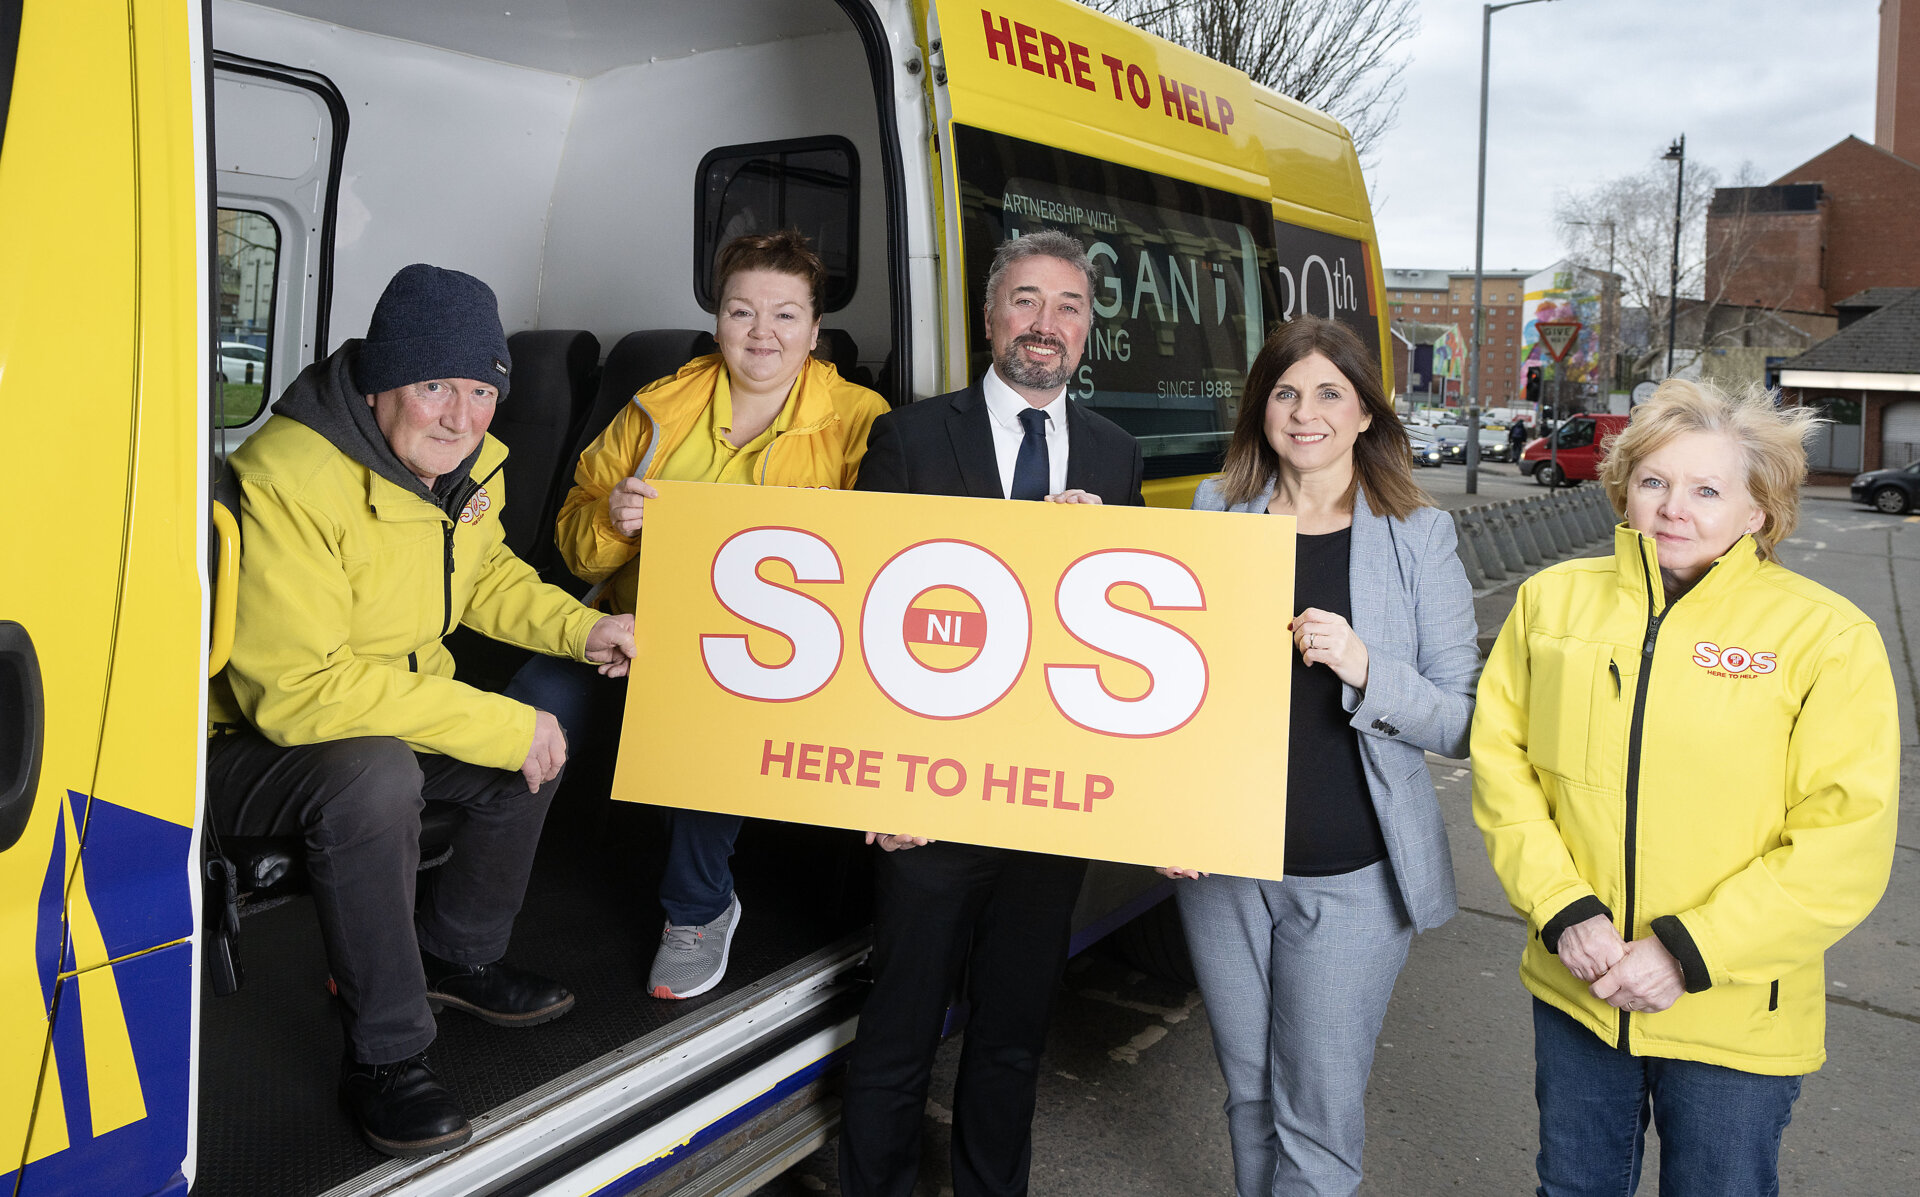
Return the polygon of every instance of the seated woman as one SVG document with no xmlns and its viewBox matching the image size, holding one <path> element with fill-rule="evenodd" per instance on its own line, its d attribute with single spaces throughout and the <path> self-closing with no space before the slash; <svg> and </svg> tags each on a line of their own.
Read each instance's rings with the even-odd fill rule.
<svg viewBox="0 0 1920 1197">
<path fill-rule="evenodd" d="M 1889 880 L 1898 807 L 1900 729 L 1889 661 L 1875 624 L 1849 601 L 1778 564 L 1778 545 L 1794 530 L 1812 412 L 1774 406 L 1764 390 L 1730 398 L 1709 384 L 1666 381 L 1613 442 L 1599 477 L 1623 519 L 1611 558 L 1566 561 L 1526 581 L 1485 667 L 1472 737 L 1474 812 L 1497 875 L 1529 929 L 1519 973 L 1533 997 L 1540 1193 L 1551 1197 L 1635 1191 L 1648 1119 L 1658 1126 L 1662 1193 L 1777 1194 L 1780 1142 L 1803 1078 L 1825 1061 L 1823 954 L 1872 910 Z"/>
<path fill-rule="evenodd" d="M 558 516 L 557 542 L 567 566 L 583 580 L 604 584 L 601 605 L 617 615 L 634 612 L 641 536 L 648 504 L 659 497 L 652 480 L 847 489 L 853 485 L 871 424 L 888 406 L 878 394 L 840 378 L 834 366 L 810 356 L 818 338 L 826 269 L 799 232 L 789 231 L 735 238 L 722 249 L 717 264 L 716 355 L 704 356 L 639 392 L 580 457 L 573 487 Z M 649 974 L 648 989 L 657 998 L 687 998 L 706 992 L 721 980 L 741 913 L 729 865 L 741 817 L 683 810 L 671 812 L 671 840 L 659 895 L 667 922 Z M 594 720 L 599 731 L 610 709 L 614 738 L 625 692 L 595 693 L 591 667 L 536 664 L 536 675 L 516 681 L 516 696 L 554 713 L 572 737 Z"/>
<path fill-rule="evenodd" d="M 1259 879 L 1162 870 L 1186 878 L 1175 891 L 1228 1093 L 1225 1106 L 1240 1196 L 1351 1194 L 1360 1185 L 1366 1088 L 1377 1037 L 1414 933 L 1441 925 L 1457 911 L 1447 836 L 1424 753 L 1464 756 L 1479 662 L 1470 587 L 1456 553 L 1454 524 L 1412 480 L 1407 436 L 1382 387 L 1377 359 L 1348 327 L 1333 321 L 1303 316 L 1277 328 L 1253 362 L 1222 474 L 1200 486 L 1195 510 L 1288 514 L 1297 520 L 1295 588 L 1272 617 L 1288 621 L 1296 652 L 1275 667 L 1292 671 L 1283 878 Z"/>
</svg>

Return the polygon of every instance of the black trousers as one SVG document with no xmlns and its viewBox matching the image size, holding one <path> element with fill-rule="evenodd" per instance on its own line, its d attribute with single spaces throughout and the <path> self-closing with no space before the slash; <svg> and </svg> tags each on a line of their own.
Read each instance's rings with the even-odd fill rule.
<svg viewBox="0 0 1920 1197">
<path fill-rule="evenodd" d="M 219 835 L 300 835 L 305 839 L 312 889 L 332 974 L 347 1010 L 349 1049 L 362 1064 L 392 1063 L 424 1050 L 436 1035 L 418 949 L 456 963 L 489 964 L 503 957 L 524 893 L 555 781 L 529 794 L 523 775 L 414 751 L 397 739 L 371 736 L 282 749 L 251 729 L 214 737 L 208 744 L 207 783 L 209 814 Z M 415 913 L 421 811 L 428 798 L 465 808 L 452 853 Z"/>
<path fill-rule="evenodd" d="M 861 1015 L 846 1078 L 839 1160 L 842 1191 L 850 1197 L 908 1197 L 915 1184 L 926 1095 L 946 1010 L 963 965 L 968 969 L 968 1016 L 954 1099 L 952 1166 L 955 1197 L 1013 1197 L 1027 1192 L 1039 1064 L 1054 998 L 1066 962 L 1074 907 L 1087 865 L 1080 859 L 940 842 L 915 849 L 880 854 L 876 868 L 875 983 Z"/>
</svg>

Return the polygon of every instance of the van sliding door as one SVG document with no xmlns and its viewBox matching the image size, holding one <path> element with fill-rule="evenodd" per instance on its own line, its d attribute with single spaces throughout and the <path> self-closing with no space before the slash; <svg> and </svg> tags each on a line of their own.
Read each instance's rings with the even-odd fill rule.
<svg viewBox="0 0 1920 1197">
<path fill-rule="evenodd" d="M 203 728 L 200 585 L 194 539 L 201 501 L 199 367 L 203 338 L 194 117 L 198 106 L 197 5 L 140 0 L 127 4 L 26 4 L 0 154 L 0 419 L 0 557 L 7 565 L 0 606 L 0 904 L 0 1189 L 25 1193 L 152 1193 L 186 1186 L 193 1002 L 193 834 Z"/>
</svg>

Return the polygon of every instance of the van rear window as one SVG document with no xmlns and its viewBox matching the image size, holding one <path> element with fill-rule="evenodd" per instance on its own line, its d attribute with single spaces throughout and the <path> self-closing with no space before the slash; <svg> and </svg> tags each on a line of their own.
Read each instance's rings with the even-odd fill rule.
<svg viewBox="0 0 1920 1197">
<path fill-rule="evenodd" d="M 1271 211 L 1257 200 L 991 132 L 955 125 L 954 140 L 963 214 L 962 237 L 970 329 L 970 379 L 984 376 L 992 355 L 979 319 L 993 253 L 1004 238 L 1052 227 L 1080 238 L 1098 270 L 1090 340 L 1067 394 L 1123 426 L 1142 443 L 1147 479 L 1213 472 L 1222 460 L 1246 374 L 1276 311 Z"/>
<path fill-rule="evenodd" d="M 804 233 L 828 270 L 823 309 L 828 312 L 841 309 L 853 298 L 857 272 L 858 210 L 858 159 L 853 145 L 842 137 L 820 137 L 717 148 L 705 156 L 696 179 L 695 293 L 703 308 L 711 313 L 718 306 L 713 270 L 719 251 L 737 236 L 794 227 Z"/>
</svg>

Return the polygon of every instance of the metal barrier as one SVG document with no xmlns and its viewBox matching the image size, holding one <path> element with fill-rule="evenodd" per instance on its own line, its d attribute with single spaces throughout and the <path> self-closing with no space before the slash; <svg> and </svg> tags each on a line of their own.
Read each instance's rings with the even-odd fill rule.
<svg viewBox="0 0 1920 1197">
<path fill-rule="evenodd" d="M 1610 544 L 1617 519 L 1602 487 L 1558 488 L 1530 497 L 1495 501 L 1452 512 L 1457 534 L 1457 551 L 1470 584 L 1476 589 L 1526 576 L 1555 561 Z"/>
</svg>

